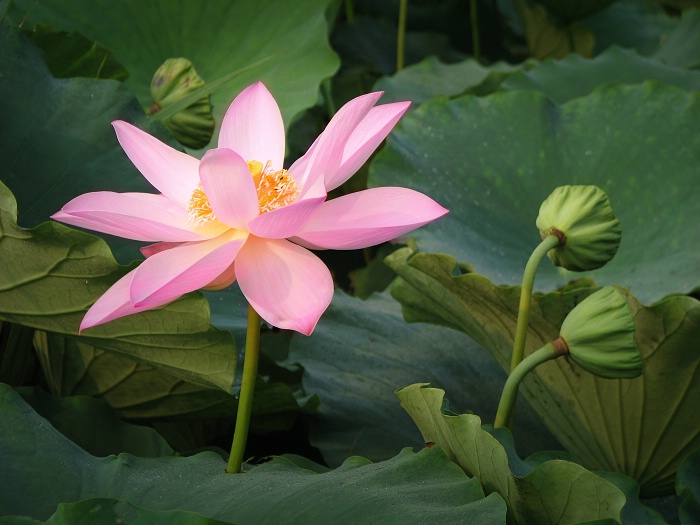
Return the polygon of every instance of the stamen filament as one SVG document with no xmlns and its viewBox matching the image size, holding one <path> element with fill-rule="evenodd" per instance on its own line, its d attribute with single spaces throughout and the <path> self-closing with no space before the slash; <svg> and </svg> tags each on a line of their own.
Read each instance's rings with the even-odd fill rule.
<svg viewBox="0 0 700 525">
<path fill-rule="evenodd" d="M 261 214 L 286 206 L 295 201 L 300 191 L 296 187 L 296 182 L 289 172 L 284 169 L 273 172 L 268 161 L 261 174 L 259 182 L 257 186 L 257 190 Z"/>
<path fill-rule="evenodd" d="M 198 183 L 188 203 L 187 211 L 188 211 L 190 221 L 199 226 L 216 219 L 207 197 L 202 187 L 201 183 Z"/>
</svg>

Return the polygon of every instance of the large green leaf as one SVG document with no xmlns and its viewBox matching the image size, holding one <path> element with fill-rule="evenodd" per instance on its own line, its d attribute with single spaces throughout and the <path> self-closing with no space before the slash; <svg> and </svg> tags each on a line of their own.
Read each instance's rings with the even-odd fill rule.
<svg viewBox="0 0 700 525">
<path fill-rule="evenodd" d="M 133 166 L 120 148 L 110 122 L 117 119 L 123 119 L 160 138 L 167 136 L 167 132 L 160 124 L 149 121 L 134 98 L 122 84 L 115 81 L 82 78 L 70 79 L 56 79 L 51 76 L 38 49 L 20 32 L 0 26 L 0 68 L 4 73 L 0 78 L 0 150 L 1 180 L 12 190 L 20 204 L 20 225 L 31 227 L 45 221 L 71 199 L 79 194 L 99 190 L 124 191 L 155 191 Z"/>
<path fill-rule="evenodd" d="M 700 91 L 700 71 L 688 71 L 674 67 L 615 46 L 608 49 L 593 59 L 589 60 L 573 54 L 562 60 L 546 60 L 527 70 L 521 69 L 504 80 L 500 87 L 509 90 L 532 90 L 542 92 L 555 102 L 560 103 L 588 94 L 600 85 L 615 83 L 634 84 L 649 80 L 671 85 L 690 91 Z"/>
<path fill-rule="evenodd" d="M 42 49 L 48 66 L 54 76 L 58 78 L 83 77 L 97 79 L 104 79 L 123 80 L 128 77 L 128 72 L 104 49 L 77 33 L 54 32 L 40 27 L 28 35 L 36 45 Z"/>
<path fill-rule="evenodd" d="M 490 414 L 494 413 L 506 376 L 487 354 L 469 338 L 456 331 L 425 324 L 406 324 L 401 315 L 400 306 L 387 294 L 376 294 L 364 301 L 336 292 L 332 304 L 320 321 L 312 337 L 293 336 L 288 362 L 300 364 L 304 368 L 303 385 L 305 393 L 319 396 L 320 404 L 312 422 L 310 442 L 320 449 L 327 463 L 337 465 L 354 453 L 376 460 L 392 457 L 405 445 L 421 446 L 422 441 L 414 425 L 399 406 L 393 393 L 398 387 L 418 381 L 429 381 L 454 393 L 451 400 L 455 409 L 469 409 Z M 523 406 L 516 419 L 515 427 L 522 437 L 520 449 L 528 453 L 559 446 L 543 428 L 528 406 Z"/>
<path fill-rule="evenodd" d="M 239 523 L 372 523 L 401 524 L 410 522 L 443 524 L 484 523 L 504 524 L 505 504 L 496 494 L 485 498 L 477 480 L 470 479 L 437 448 L 423 450 L 416 454 L 407 449 L 390 461 L 373 464 L 363 458 L 351 458 L 339 469 L 320 474 L 279 457 L 244 474 L 230 475 L 225 473 L 225 462 L 215 453 L 203 453 L 188 457 L 139 458 L 126 454 L 99 459 L 89 455 L 61 435 L 27 406 L 8 386 L 0 385 L 0 465 L 7 482 L 0 493 L 0 514 L 25 516 L 44 520 L 53 514 L 58 504 L 75 502 L 89 498 L 114 498 L 149 511 L 179 511 L 197 512 L 207 517 Z"/>
<path fill-rule="evenodd" d="M 617 0 L 606 8 L 591 15 L 579 22 L 593 32 L 596 43 L 596 52 L 600 52 L 612 45 L 618 45 L 625 48 L 631 48 L 642 54 L 647 55 L 651 54 L 657 50 L 664 39 L 665 35 L 675 27 L 677 23 L 676 18 L 667 14 L 660 2 L 647 2 L 636 0 Z"/>
<path fill-rule="evenodd" d="M 535 222 L 540 204 L 555 187 L 566 184 L 596 184 L 606 191 L 623 228 L 622 244 L 615 258 L 594 274 L 597 282 L 627 286 L 644 302 L 652 302 L 671 292 L 689 292 L 700 284 L 700 228 L 690 227 L 700 215 L 700 186 L 696 183 L 700 167 L 700 134 L 695 132 L 700 118 L 699 96 L 667 86 L 646 83 L 639 85 L 601 87 L 589 95 L 558 106 L 539 93 L 517 92 L 428 102 L 402 120 L 370 166 L 370 186 L 408 186 L 428 194 L 450 210 L 450 214 L 412 234 L 424 251 L 450 253 L 498 283 L 515 284 L 520 282 L 524 265 L 540 237 Z M 549 291 L 582 274 L 563 274 L 547 263 L 539 271 L 536 288 Z"/>
<path fill-rule="evenodd" d="M 157 420 L 162 431 L 166 431 L 168 440 L 181 451 L 191 450 L 210 443 L 216 436 L 211 429 L 213 421 L 220 421 L 220 434 L 229 434 L 238 401 L 228 393 L 192 384 L 162 370 L 113 352 L 101 350 L 79 338 L 64 337 L 53 333 L 38 332 L 34 339 L 46 380 L 52 393 L 57 396 L 89 396 L 102 398 L 123 417 L 133 420 Z M 285 383 L 259 380 L 256 386 L 250 432 L 257 433 L 287 430 L 294 424 L 299 408 L 292 390 Z M 194 440 L 174 434 L 174 430 L 187 431 L 187 435 L 202 438 Z M 200 431 L 205 425 L 210 427 L 208 434 Z"/>
<path fill-rule="evenodd" d="M 665 63 L 681 67 L 689 67 L 696 68 L 700 66 L 700 9 L 695 8 L 683 12 L 681 21 L 677 27 L 664 39 L 663 45 L 653 56 Z"/>
<path fill-rule="evenodd" d="M 214 114 L 218 124 L 236 94 L 253 81 L 263 80 L 280 104 L 285 122 L 289 123 L 294 115 L 316 103 L 318 86 L 321 80 L 333 74 L 339 61 L 328 45 L 325 11 L 329 0 L 299 0 L 292 5 L 284 0 L 259 1 L 255 0 L 216 0 L 203 3 L 197 0 L 161 0 L 145 2 L 132 0 L 115 3 L 109 0 L 17 0 L 10 14 L 15 22 L 24 21 L 25 25 L 38 22 L 45 23 L 66 31 L 77 31 L 111 51 L 130 73 L 125 83 L 137 96 L 145 109 L 151 106 L 150 83 L 157 68 L 168 58 L 183 57 L 190 60 L 201 77 L 209 83 L 264 60 L 260 65 L 221 85 L 212 94 Z"/>
<path fill-rule="evenodd" d="M 163 370 L 112 352 L 101 350 L 79 338 L 64 337 L 54 333 L 37 332 L 34 341 L 48 385 L 54 395 L 62 397 L 71 396 L 81 398 L 88 396 L 97 397 L 105 401 L 122 417 L 135 421 L 144 421 L 156 428 L 178 452 L 187 453 L 215 443 L 229 443 L 238 399 L 228 393 L 187 382 Z M 280 380 L 268 377 L 257 380 L 253 404 L 249 443 L 255 447 L 259 435 L 268 435 L 273 432 L 289 432 L 294 425 L 300 409 L 292 388 Z M 81 439 L 70 437 L 77 442 Z"/>
<path fill-rule="evenodd" d="M 426 388 L 426 384 L 414 384 L 396 392 L 402 405 L 419 427 L 425 441 L 435 443 L 443 447 L 449 457 L 480 480 L 486 492 L 497 492 L 507 501 L 510 518 L 521 524 L 551 524 L 566 525 L 601 519 L 618 520 L 626 499 L 623 493 L 617 487 L 575 463 L 559 459 L 546 461 L 533 468 L 518 459 L 510 442 L 507 449 L 494 435 L 482 429 L 480 418 L 475 414 L 447 415 L 442 412 L 445 391 L 434 388 Z"/>
<path fill-rule="evenodd" d="M 374 90 L 380 90 L 385 92 L 381 102 L 410 100 L 416 104 L 421 104 L 432 98 L 439 96 L 446 96 L 451 97 L 473 91 L 481 92 L 484 90 L 491 91 L 498 85 L 499 81 L 520 68 L 502 62 L 486 67 L 475 60 L 471 59 L 457 63 L 445 64 L 436 57 L 429 57 L 418 63 L 410 66 L 390 76 L 380 78 L 373 87 Z"/>
<path fill-rule="evenodd" d="M 158 418 L 176 418 L 194 415 L 215 414 L 220 411 L 231 414 L 230 410 L 235 403 L 231 395 L 219 390 L 213 390 L 189 383 L 162 370 L 116 353 L 103 350 L 88 343 L 82 338 L 65 337 L 54 333 L 37 332 L 34 341 L 48 386 L 53 394 L 60 397 L 73 396 L 88 396 L 102 398 L 123 417 L 131 419 Z"/>
<path fill-rule="evenodd" d="M 75 396 L 64 398 L 56 398 L 37 388 L 22 387 L 17 391 L 35 411 L 50 422 L 57 430 L 92 455 L 100 457 L 125 452 L 142 457 L 156 457 L 172 455 L 173 451 L 162 437 L 151 428 L 127 423 L 120 420 L 104 401 L 87 396 Z"/>
<path fill-rule="evenodd" d="M 25 517 L 0 517 L 0 525 L 109 525 L 125 523 L 132 525 L 226 525 L 230 523 L 205 517 L 198 513 L 182 511 L 158 510 L 145 509 L 132 505 L 127 502 L 109 498 L 90 498 L 79 502 L 67 504 L 59 504 L 55 513 L 45 521 L 40 521 Z"/>
<path fill-rule="evenodd" d="M 700 356 L 697 351 L 697 342 L 700 338 L 700 302 L 688 296 L 673 295 L 646 308 L 628 294 L 628 300 L 636 326 L 636 343 L 645 362 L 643 376 L 635 379 L 615 380 L 599 378 L 580 369 L 563 358 L 539 366 L 523 382 L 521 391 L 555 436 L 590 469 L 622 472 L 637 480 L 646 496 L 667 494 L 672 491 L 675 474 L 684 457 L 700 446 L 700 425 L 694 400 L 700 395 Z M 486 347 L 504 369 L 508 369 L 516 324 L 520 287 L 496 286 L 484 276 L 472 273 L 454 276 L 455 259 L 446 255 L 417 254 L 413 258 L 407 247 L 390 256 L 386 261 L 402 278 L 393 289 L 394 295 L 404 306 L 407 319 L 439 322 L 465 331 Z M 561 324 L 569 311 L 596 288 L 584 286 L 536 296 L 531 307 L 526 354 L 557 338 Z"/>
<path fill-rule="evenodd" d="M 0 319 L 26 326 L 77 337 L 80 321 L 89 306 L 126 272 L 116 264 L 106 244 L 100 239 L 53 222 L 44 223 L 31 230 L 23 230 L 16 225 L 17 206 L 13 196 L 0 181 Z M 211 388 L 221 388 L 230 394 L 236 366 L 236 352 L 230 333 L 217 330 L 210 325 L 208 303 L 199 293 L 190 294 L 163 308 L 132 315 L 92 329 L 81 336 L 84 341 L 101 349 L 119 353 L 164 370 L 182 379 Z"/>
</svg>

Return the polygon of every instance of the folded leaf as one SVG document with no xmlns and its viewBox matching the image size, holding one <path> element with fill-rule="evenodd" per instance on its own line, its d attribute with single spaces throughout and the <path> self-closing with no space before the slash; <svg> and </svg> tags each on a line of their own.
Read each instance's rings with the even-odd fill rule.
<svg viewBox="0 0 700 525">
<path fill-rule="evenodd" d="M 472 414 L 449 415 L 443 414 L 444 390 L 427 388 L 425 384 L 415 384 L 396 391 L 401 403 L 418 426 L 426 442 L 433 442 L 444 448 L 450 458 L 480 480 L 486 493 L 497 492 L 507 501 L 510 518 L 521 524 L 551 524 L 566 525 L 601 519 L 619 520 L 621 510 L 626 502 L 625 496 L 617 487 L 579 465 L 565 460 L 548 460 L 531 469 L 517 457 L 511 440 L 507 448 L 494 435 L 482 429 L 480 417 Z"/>
</svg>

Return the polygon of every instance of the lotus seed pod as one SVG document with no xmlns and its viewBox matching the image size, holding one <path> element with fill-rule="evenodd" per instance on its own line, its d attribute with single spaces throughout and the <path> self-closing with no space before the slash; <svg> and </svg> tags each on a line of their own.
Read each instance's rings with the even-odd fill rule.
<svg viewBox="0 0 700 525">
<path fill-rule="evenodd" d="M 159 111 L 181 100 L 205 85 L 190 61 L 184 58 L 172 58 L 167 60 L 158 68 L 151 82 L 151 95 L 154 103 L 151 109 L 152 114 Z M 177 113 L 162 121 L 175 138 L 185 146 L 196 149 L 202 148 L 208 144 L 214 131 L 215 121 L 213 117 L 211 104 L 208 95 L 198 99 Z"/>
<path fill-rule="evenodd" d="M 618 290 L 611 286 L 607 286 L 592 294 L 576 306 L 565 319 L 560 330 L 560 338 L 567 345 L 570 358 L 583 368 L 598 376 L 608 378 L 632 378 L 640 375 L 643 367 L 643 361 L 635 342 L 635 326 L 627 303 Z"/>
<path fill-rule="evenodd" d="M 556 235 L 560 240 L 560 244 L 548 252 L 548 256 L 555 265 L 574 271 L 586 271 L 601 267 L 614 257 L 620 244 L 621 232 L 620 223 L 614 214 L 607 196 L 601 189 L 595 186 L 563 186 L 555 189 L 552 193 L 541 205 L 536 223 L 543 240 L 550 235 Z"/>
</svg>

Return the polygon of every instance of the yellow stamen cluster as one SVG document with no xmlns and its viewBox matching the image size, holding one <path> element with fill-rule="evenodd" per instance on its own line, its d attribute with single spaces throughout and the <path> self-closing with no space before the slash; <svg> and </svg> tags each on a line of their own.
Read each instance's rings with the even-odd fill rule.
<svg viewBox="0 0 700 525">
<path fill-rule="evenodd" d="M 300 192 L 296 187 L 296 182 L 289 172 L 284 169 L 274 172 L 270 169 L 269 162 L 260 174 L 260 178 L 257 184 L 257 190 L 260 207 L 260 212 L 265 213 L 286 206 L 294 201 Z"/>
<path fill-rule="evenodd" d="M 189 218 L 195 225 L 202 225 L 216 218 L 211 208 L 211 206 L 200 182 L 198 183 L 188 203 L 187 212 L 188 210 Z"/>
<path fill-rule="evenodd" d="M 299 193 L 294 179 L 288 171 L 284 169 L 277 171 L 272 170 L 269 162 L 265 165 L 257 161 L 249 161 L 247 164 L 256 187 L 260 208 L 260 214 L 265 213 L 288 205 L 295 201 Z M 202 225 L 216 218 L 206 195 L 200 183 L 198 183 L 188 203 L 187 210 L 191 221 L 196 225 Z"/>
</svg>

